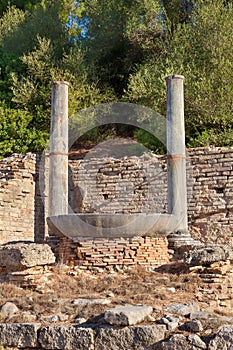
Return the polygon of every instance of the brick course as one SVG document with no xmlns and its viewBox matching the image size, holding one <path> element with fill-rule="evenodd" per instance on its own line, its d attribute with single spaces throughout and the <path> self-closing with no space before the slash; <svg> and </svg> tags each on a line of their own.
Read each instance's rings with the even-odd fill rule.
<svg viewBox="0 0 233 350">
<path fill-rule="evenodd" d="M 157 212 L 164 213 L 167 209 L 167 189 L 166 156 L 145 156 L 139 157 L 109 158 L 94 158 L 69 161 L 69 197 L 70 211 L 78 212 L 117 213 Z M 233 246 L 232 234 L 233 230 L 233 148 L 199 148 L 187 150 L 187 171 L 188 213 L 189 227 L 193 237 L 204 242 L 225 243 Z M 47 206 L 48 178 L 47 173 L 39 186 L 39 171 L 41 164 L 41 155 L 30 153 L 26 155 L 14 155 L 0 161 L 0 243 L 22 240 L 34 240 L 38 242 L 44 241 L 48 235 L 45 220 L 48 210 Z M 116 263 L 121 260 L 125 263 L 135 263 L 135 255 L 138 262 L 146 263 L 164 261 L 168 258 L 165 240 L 149 239 L 149 242 L 145 239 L 139 250 L 139 241 L 128 241 L 122 256 L 122 241 L 107 241 L 113 251 L 107 255 L 105 243 L 81 240 L 75 244 L 64 239 L 57 248 L 60 252 L 60 256 L 74 264 L 80 264 L 82 260 L 88 261 L 92 266 L 100 261 L 107 264 Z M 55 246 L 58 240 L 52 236 L 48 239 Z M 70 250 L 70 259 L 66 254 Z M 153 256 L 157 250 L 157 257 Z"/>
</svg>

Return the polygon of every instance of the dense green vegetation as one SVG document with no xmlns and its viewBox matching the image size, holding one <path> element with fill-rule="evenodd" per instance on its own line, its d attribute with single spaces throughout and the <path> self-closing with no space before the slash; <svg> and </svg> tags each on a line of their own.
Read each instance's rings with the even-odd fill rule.
<svg viewBox="0 0 233 350">
<path fill-rule="evenodd" d="M 76 1 L 72 0 L 52 1 L 47 0 L 15 1 L 2 0 L 0 7 L 0 157 L 16 152 L 37 151 L 43 150 L 49 133 L 51 85 L 52 80 L 66 80 L 70 82 L 69 106 L 70 114 L 100 103 L 111 101 L 131 102 L 149 107 L 165 116 L 166 102 L 165 76 L 173 74 L 183 74 L 185 78 L 185 116 L 187 145 L 196 147 L 208 145 L 225 146 L 233 146 L 233 51 L 232 47 L 233 9 L 232 1 L 210 0 L 98 0 Z M 104 135 L 109 134 L 114 135 L 133 136 L 156 150 L 157 145 L 151 136 L 140 130 L 116 124 L 89 132 L 82 140 L 93 139 L 97 141 Z"/>
</svg>

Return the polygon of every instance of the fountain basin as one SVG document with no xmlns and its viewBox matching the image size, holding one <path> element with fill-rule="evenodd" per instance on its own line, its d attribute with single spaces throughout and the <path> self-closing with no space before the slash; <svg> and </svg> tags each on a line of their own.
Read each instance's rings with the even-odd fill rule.
<svg viewBox="0 0 233 350">
<path fill-rule="evenodd" d="M 53 216 L 47 217 L 47 222 L 49 227 L 53 233 L 60 237 L 77 238 L 82 237 L 105 238 L 119 238 L 121 237 L 126 238 L 138 236 L 165 236 L 174 231 L 178 228 L 179 220 L 177 216 L 170 214 L 156 214 L 158 213 L 148 214 L 141 213 L 133 214 L 100 214 L 78 213 L 76 214 L 70 214 Z"/>
</svg>

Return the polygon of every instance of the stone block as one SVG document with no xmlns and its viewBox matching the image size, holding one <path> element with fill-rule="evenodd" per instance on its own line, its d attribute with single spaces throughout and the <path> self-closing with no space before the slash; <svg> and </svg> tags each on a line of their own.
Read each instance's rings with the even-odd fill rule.
<svg viewBox="0 0 233 350">
<path fill-rule="evenodd" d="M 22 268 L 26 268 L 35 266 L 40 265 L 45 265 L 54 263 L 56 259 L 51 249 L 47 244 L 29 243 L 22 243 L 18 242 L 20 243 L 8 244 L 0 247 L 0 266 L 8 266 L 15 269 Z"/>
<path fill-rule="evenodd" d="M 38 346 L 37 339 L 37 332 L 40 326 L 41 325 L 36 323 L 32 324 L 27 324 L 7 323 L 1 323 L 0 326 L 0 344 L 3 346 L 22 348 L 34 348 Z"/>
<path fill-rule="evenodd" d="M 126 305 L 122 306 L 118 306 L 114 308 L 107 310 L 104 315 L 104 318 L 106 322 L 112 325 L 116 325 L 127 326 L 136 324 L 144 320 L 146 316 L 150 315 L 153 311 L 153 307 L 149 306 L 140 305 L 140 306 L 129 305 Z"/>
<path fill-rule="evenodd" d="M 233 255 L 232 251 L 231 250 L 228 246 L 224 245 L 206 245 L 208 246 L 196 248 L 185 253 L 184 256 L 184 261 L 190 265 L 192 266 L 201 265 L 208 265 L 214 262 L 221 261 L 225 261 L 228 259 L 232 259 Z"/>
<path fill-rule="evenodd" d="M 206 344 L 202 341 L 200 337 L 196 335 L 191 335 L 187 336 L 187 337 L 181 334 L 174 334 L 169 338 L 157 345 L 152 349 L 157 350 L 194 350 L 207 349 L 207 348 Z"/>
<path fill-rule="evenodd" d="M 224 326 L 220 328 L 220 329 L 213 339 L 210 341 L 209 345 L 208 350 L 217 350 L 221 349 L 224 350 L 229 350 L 233 349 L 233 326 Z"/>
<path fill-rule="evenodd" d="M 172 304 L 165 308 L 165 311 L 167 311 L 182 315 L 188 315 L 194 312 L 199 311 L 200 311 L 200 308 L 198 303 L 193 301 L 191 301 L 184 304 L 178 303 L 180 304 Z"/>
<path fill-rule="evenodd" d="M 95 346 L 95 350 L 141 350 L 152 349 L 154 344 L 155 344 L 164 338 L 166 329 L 164 325 L 146 325 L 144 326 L 140 326 L 126 327 L 117 329 L 105 327 L 101 328 L 100 329 L 97 336 Z"/>
<path fill-rule="evenodd" d="M 90 328 L 83 328 L 75 326 L 49 326 L 47 327 L 43 327 L 39 330 L 38 341 L 42 349 L 51 349 L 56 350 L 54 349 L 69 350 L 94 350 L 94 331 Z"/>
<path fill-rule="evenodd" d="M 199 333 L 203 331 L 203 326 L 201 321 L 200 320 L 196 320 L 194 319 L 192 320 L 191 320 L 187 322 L 186 322 L 182 325 L 181 325 L 180 329 L 186 331 L 194 333 Z"/>
</svg>

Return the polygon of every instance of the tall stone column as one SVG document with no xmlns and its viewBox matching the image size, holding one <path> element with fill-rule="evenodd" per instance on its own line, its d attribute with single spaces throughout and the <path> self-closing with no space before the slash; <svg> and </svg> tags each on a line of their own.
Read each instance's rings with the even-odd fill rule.
<svg viewBox="0 0 233 350">
<path fill-rule="evenodd" d="M 187 196 L 186 173 L 186 157 L 185 136 L 184 113 L 184 98 L 183 83 L 184 77 L 180 75 L 174 75 L 166 78 L 167 90 L 167 148 L 168 180 L 168 213 L 176 215 L 179 220 L 179 225 L 176 231 L 168 237 L 169 243 L 180 244 L 182 245 L 191 239 L 188 229 L 187 212 Z"/>
<path fill-rule="evenodd" d="M 51 117 L 50 140 L 49 170 L 49 216 L 51 216 L 68 213 L 68 83 L 66 82 L 57 81 L 53 83 L 52 90 L 52 108 Z"/>
</svg>

